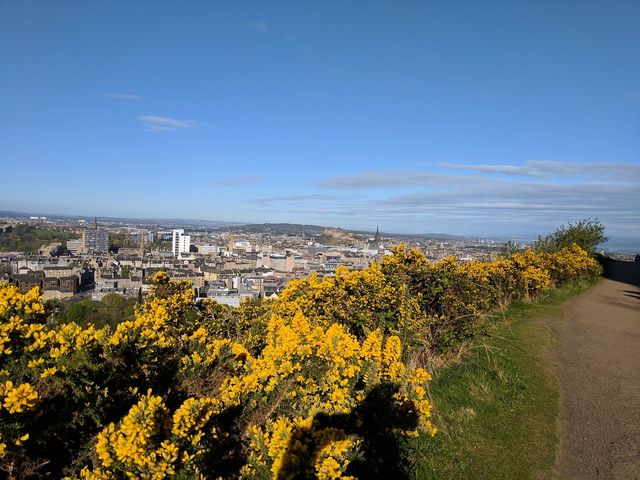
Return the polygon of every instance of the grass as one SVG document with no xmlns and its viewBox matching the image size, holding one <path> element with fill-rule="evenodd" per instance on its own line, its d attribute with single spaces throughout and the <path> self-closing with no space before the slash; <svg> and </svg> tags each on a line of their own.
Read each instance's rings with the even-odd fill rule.
<svg viewBox="0 0 640 480">
<path fill-rule="evenodd" d="M 440 431 L 433 439 L 425 435 L 407 441 L 404 447 L 408 458 L 412 460 L 412 477 L 418 479 L 535 479 L 558 478 L 554 469 L 558 441 L 559 387 L 554 372 L 554 354 L 562 319 L 562 305 L 568 299 L 594 284 L 584 282 L 564 286 L 531 303 L 515 302 L 506 311 L 498 313 L 485 334 L 463 347 L 460 361 L 455 361 L 435 372 L 429 390 L 434 404 L 434 422 Z"/>
</svg>

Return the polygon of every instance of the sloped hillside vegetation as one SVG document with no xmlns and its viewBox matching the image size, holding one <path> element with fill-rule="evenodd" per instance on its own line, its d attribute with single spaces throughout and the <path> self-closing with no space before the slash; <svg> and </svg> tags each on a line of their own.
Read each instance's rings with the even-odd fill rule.
<svg viewBox="0 0 640 480">
<path fill-rule="evenodd" d="M 398 246 L 389 257 L 361 271 L 336 270 L 336 276 L 292 281 L 277 300 L 249 301 L 234 310 L 210 301 L 195 301 L 189 283 L 174 281 L 161 272 L 153 278 L 151 292 L 132 318 L 104 328 L 47 322 L 47 313 L 37 288 L 23 295 L 13 285 L 0 284 L 0 472 L 8 478 L 158 479 L 235 478 L 394 478 L 409 468 L 398 446 L 399 438 L 421 434 L 438 435 L 427 393 L 430 376 L 421 364 L 422 355 L 447 351 L 478 332 L 483 314 L 517 299 L 528 299 L 565 282 L 599 275 L 599 265 L 576 244 L 553 252 L 522 251 L 493 262 L 472 262 L 460 265 L 452 257 L 431 265 L 420 251 Z"/>
</svg>

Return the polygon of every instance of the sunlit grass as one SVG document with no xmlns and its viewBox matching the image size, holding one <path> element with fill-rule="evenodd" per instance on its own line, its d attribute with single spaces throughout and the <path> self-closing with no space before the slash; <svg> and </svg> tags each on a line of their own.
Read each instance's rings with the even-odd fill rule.
<svg viewBox="0 0 640 480">
<path fill-rule="evenodd" d="M 437 370 L 430 386 L 430 393 L 435 406 L 434 422 L 440 430 L 434 439 L 424 436 L 409 440 L 405 445 L 412 464 L 412 477 L 418 479 L 498 479 L 557 478 L 554 469 L 556 449 L 558 442 L 557 423 L 559 408 L 559 387 L 554 372 L 554 351 L 562 321 L 562 305 L 568 299 L 592 285 L 585 282 L 571 284 L 551 292 L 534 303 L 516 302 L 505 311 L 496 314 L 486 334 L 467 345 L 461 360 Z"/>
</svg>

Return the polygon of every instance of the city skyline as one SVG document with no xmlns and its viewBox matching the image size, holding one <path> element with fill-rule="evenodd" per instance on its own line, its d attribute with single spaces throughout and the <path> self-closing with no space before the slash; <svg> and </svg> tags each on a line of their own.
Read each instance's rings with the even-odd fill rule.
<svg viewBox="0 0 640 480">
<path fill-rule="evenodd" d="M 640 127 L 640 62 L 634 49 L 640 42 L 638 3 L 561 5 L 466 4 L 465 8 L 421 3 L 398 5 L 374 2 L 365 9 L 333 2 L 318 5 L 245 3 L 222 7 L 199 1 L 186 8 L 168 3 L 26 2 L 1 2 L 0 51 L 7 70 L 0 80 L 0 161 L 5 181 L 0 193 L 0 209 L 76 215 L 151 218 L 194 218 L 247 223 L 279 222 L 304 223 L 368 230 L 379 224 L 382 231 L 402 233 L 436 232 L 490 237 L 545 233 L 568 221 L 598 217 L 611 236 L 640 237 Z"/>
</svg>

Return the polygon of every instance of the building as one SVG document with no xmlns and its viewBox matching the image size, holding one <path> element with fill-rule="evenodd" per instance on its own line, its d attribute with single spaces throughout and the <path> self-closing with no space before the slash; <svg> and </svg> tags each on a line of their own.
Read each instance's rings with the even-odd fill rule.
<svg viewBox="0 0 640 480">
<path fill-rule="evenodd" d="M 83 230 L 82 235 L 83 251 L 90 254 L 99 253 L 107 253 L 109 248 L 109 236 L 108 232 L 101 230 L 93 229 L 91 230 Z"/>
<path fill-rule="evenodd" d="M 197 247 L 198 253 L 202 254 L 211 255 L 218 255 L 220 252 L 220 246 L 216 245 L 209 244 L 205 244 L 203 245 L 198 245 Z"/>
<path fill-rule="evenodd" d="M 69 276 L 55 277 L 45 277 L 42 279 L 43 299 L 47 300 L 69 298 L 79 292 L 79 281 L 78 276 L 74 275 Z"/>
<path fill-rule="evenodd" d="M 36 287 L 42 288 L 42 281 L 44 277 L 43 272 L 32 272 L 34 273 L 14 274 L 12 276 L 12 283 L 16 285 L 19 289 L 22 294 L 24 294 Z"/>
<path fill-rule="evenodd" d="M 292 272 L 295 265 L 295 256 L 289 252 L 285 254 L 279 254 L 275 253 L 267 254 L 263 253 L 257 257 L 255 264 L 257 268 L 263 267 L 273 269 L 282 272 Z"/>
<path fill-rule="evenodd" d="M 84 246 L 83 244 L 83 240 L 81 239 L 71 239 L 67 241 L 67 250 L 71 253 L 75 255 L 76 255 L 81 252 Z"/>
<path fill-rule="evenodd" d="M 189 235 L 185 235 L 183 229 L 173 229 L 172 232 L 172 252 L 175 258 L 176 257 L 183 253 L 189 253 L 190 250 L 191 238 Z"/>
<path fill-rule="evenodd" d="M 46 266 L 43 268 L 44 276 L 47 277 L 53 277 L 57 278 L 74 275 L 75 269 L 71 264 L 66 266 Z"/>
</svg>

